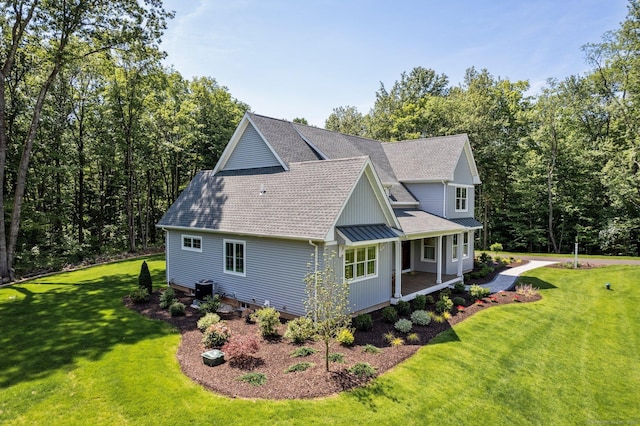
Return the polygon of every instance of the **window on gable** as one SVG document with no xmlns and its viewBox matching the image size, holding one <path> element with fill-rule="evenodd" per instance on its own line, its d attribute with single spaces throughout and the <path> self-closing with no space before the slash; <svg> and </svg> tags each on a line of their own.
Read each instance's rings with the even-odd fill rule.
<svg viewBox="0 0 640 426">
<path fill-rule="evenodd" d="M 202 252 L 202 238 L 196 236 L 182 235 L 182 249 L 184 250 Z"/>
<path fill-rule="evenodd" d="M 468 211 L 468 200 L 467 196 L 468 192 L 466 187 L 456 187 L 455 210 L 458 212 L 464 212 Z"/>
<path fill-rule="evenodd" d="M 422 252 L 422 261 L 435 262 L 436 260 L 436 251 L 437 237 L 432 237 L 423 239 Z"/>
<path fill-rule="evenodd" d="M 224 239 L 224 272 L 230 274 L 245 276 L 246 274 L 245 242 L 236 240 L 228 240 Z"/>
<path fill-rule="evenodd" d="M 345 250 L 344 261 L 344 278 L 348 280 L 358 280 L 377 276 L 377 245 L 361 247 L 347 249 Z"/>
</svg>

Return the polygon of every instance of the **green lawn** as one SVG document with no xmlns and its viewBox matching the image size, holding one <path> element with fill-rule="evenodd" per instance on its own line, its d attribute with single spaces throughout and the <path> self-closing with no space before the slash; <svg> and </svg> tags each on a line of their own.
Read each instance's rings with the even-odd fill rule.
<svg viewBox="0 0 640 426">
<path fill-rule="evenodd" d="M 618 266 L 588 270 L 538 269 L 522 280 L 540 287 L 544 299 L 536 303 L 507 305 L 486 310 L 438 337 L 437 343 L 426 346 L 411 359 L 374 381 L 371 386 L 334 397 L 309 401 L 266 401 L 238 400 L 217 396 L 199 387 L 181 374 L 175 355 L 180 335 L 163 323 L 147 320 L 124 308 L 120 299 L 135 286 L 141 260 L 134 260 L 52 276 L 0 290 L 0 423 L 15 424 L 382 424 L 542 424 L 640 423 L 640 289 L 637 284 L 640 267 Z M 148 260 L 155 284 L 163 281 L 164 262 L 157 256 Z M 604 282 L 612 283 L 612 291 L 604 289 Z"/>
</svg>

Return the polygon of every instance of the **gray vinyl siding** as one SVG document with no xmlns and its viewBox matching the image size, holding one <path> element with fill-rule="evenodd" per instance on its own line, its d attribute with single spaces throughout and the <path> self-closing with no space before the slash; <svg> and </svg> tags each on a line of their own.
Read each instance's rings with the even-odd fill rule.
<svg viewBox="0 0 640 426">
<path fill-rule="evenodd" d="M 349 286 L 349 305 L 352 312 L 360 311 L 390 301 L 392 294 L 392 289 L 391 284 L 393 268 L 393 243 L 386 243 L 377 245 L 377 250 L 378 272 L 377 277 L 358 281 L 351 282 Z M 341 281 L 344 276 L 344 256 L 334 258 L 334 270 L 337 279 Z"/>
<path fill-rule="evenodd" d="M 231 155 L 224 166 L 224 170 L 234 170 L 267 167 L 277 166 L 281 165 L 267 145 L 252 125 L 248 125 L 239 140 Z"/>
<path fill-rule="evenodd" d="M 338 220 L 336 225 L 378 224 L 381 223 L 387 223 L 385 216 L 366 175 L 363 175 L 357 184 L 352 194 Z"/>
<path fill-rule="evenodd" d="M 219 292 L 245 303 L 262 305 L 267 299 L 271 306 L 280 311 L 295 315 L 304 315 L 305 284 L 303 280 L 308 271 L 307 266 L 315 249 L 307 242 L 300 242 L 291 240 L 249 237 L 240 237 L 233 235 L 171 231 L 167 231 L 167 259 L 168 279 L 186 287 L 193 288 L 198 280 L 209 279 L 217 283 Z M 246 277 L 223 273 L 223 239 L 241 240 L 245 242 Z M 181 234 L 187 234 L 202 237 L 202 253 L 182 250 Z"/>
<path fill-rule="evenodd" d="M 444 194 L 443 188 L 445 184 L 439 183 L 405 183 L 405 185 L 408 189 L 420 203 L 420 209 L 439 216 L 444 216 L 443 208 L 444 204 L 443 198 Z"/>
<path fill-rule="evenodd" d="M 475 196 L 475 191 L 473 186 L 467 188 L 467 212 L 455 212 L 456 188 L 453 184 L 468 185 L 473 185 L 473 178 L 469 164 L 465 155 L 461 155 L 454 173 L 454 182 L 450 185 L 447 186 L 447 209 L 445 217 L 450 218 L 457 218 L 474 217 Z"/>
</svg>

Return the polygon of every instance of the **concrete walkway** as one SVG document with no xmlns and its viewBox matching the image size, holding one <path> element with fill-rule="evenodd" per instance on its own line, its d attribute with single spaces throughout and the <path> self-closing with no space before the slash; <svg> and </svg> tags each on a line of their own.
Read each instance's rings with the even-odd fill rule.
<svg viewBox="0 0 640 426">
<path fill-rule="evenodd" d="M 527 271 L 552 264 L 558 262 L 548 261 L 530 260 L 527 264 L 520 266 L 508 269 L 500 273 L 489 283 L 480 286 L 490 289 L 491 293 L 495 293 L 499 291 L 506 291 L 514 284 L 518 276 Z M 467 290 L 471 286 L 466 286 Z"/>
</svg>

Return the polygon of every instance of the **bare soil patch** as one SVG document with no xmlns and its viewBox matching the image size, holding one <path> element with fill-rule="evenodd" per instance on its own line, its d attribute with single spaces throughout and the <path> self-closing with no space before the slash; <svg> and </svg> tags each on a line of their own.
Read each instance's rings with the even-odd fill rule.
<svg viewBox="0 0 640 426">
<path fill-rule="evenodd" d="M 291 353 L 300 346 L 282 338 L 269 340 L 261 339 L 260 348 L 252 365 L 242 368 L 228 361 L 219 366 L 209 367 L 203 363 L 202 355 L 207 349 L 201 343 L 202 333 L 195 327 L 201 313 L 189 306 L 193 298 L 181 294 L 179 299 L 188 306 L 184 317 L 171 317 L 167 311 L 159 308 L 159 292 L 153 292 L 150 302 L 134 305 L 125 297 L 125 305 L 150 318 L 166 321 L 178 329 L 183 338 L 176 355 L 184 374 L 203 386 L 217 393 L 237 398 L 282 399 L 303 399 L 323 397 L 364 385 L 370 379 L 362 379 L 349 373 L 347 369 L 358 363 L 368 363 L 375 368 L 378 376 L 409 357 L 439 334 L 478 312 L 497 305 L 534 301 L 541 296 L 526 298 L 510 291 L 496 294 L 480 303 L 473 303 L 468 294 L 451 294 L 452 298 L 457 296 L 465 298 L 464 310 L 453 315 L 446 321 L 438 323 L 432 320 L 428 326 L 414 325 L 410 333 L 416 333 L 419 341 L 413 342 L 407 341 L 407 336 L 394 329 L 393 325 L 383 321 L 379 311 L 372 313 L 374 327 L 368 332 L 355 331 L 355 344 L 347 348 L 333 342 L 329 352 L 342 354 L 344 362 L 330 363 L 330 372 L 325 372 L 324 347 L 323 342 L 307 342 L 304 346 L 311 347 L 319 351 L 312 355 L 300 358 L 291 358 Z M 228 315 L 222 316 L 230 328 L 233 335 L 253 334 L 259 336 L 258 325 L 245 322 L 238 311 Z M 263 373 L 268 380 L 263 386 L 254 386 L 239 379 L 248 372 Z M 391 348 L 384 335 L 390 332 L 404 339 L 405 345 Z M 308 362 L 314 365 L 305 371 L 286 373 L 287 368 L 300 362 Z M 380 349 L 380 353 L 374 354 L 363 351 L 366 345 L 373 345 Z M 284 334 L 287 325 L 283 321 L 278 330 L 280 337 Z M 427 305 L 426 310 L 435 312 L 435 305 Z M 433 293 L 434 300 L 438 300 L 438 293 Z"/>
</svg>

